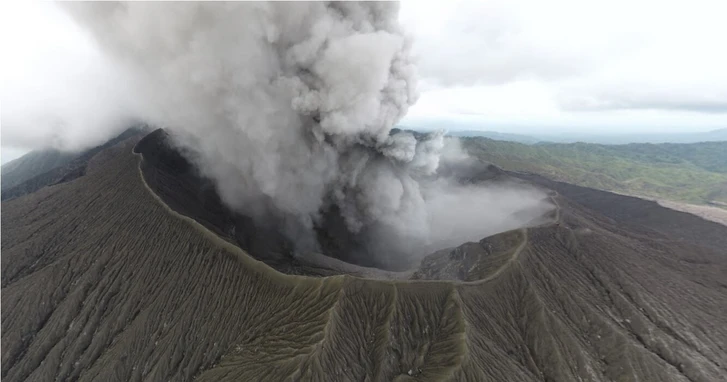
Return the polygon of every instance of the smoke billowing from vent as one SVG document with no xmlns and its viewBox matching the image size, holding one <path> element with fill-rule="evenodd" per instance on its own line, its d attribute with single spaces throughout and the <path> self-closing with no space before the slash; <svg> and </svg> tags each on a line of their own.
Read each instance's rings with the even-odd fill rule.
<svg viewBox="0 0 727 382">
<path fill-rule="evenodd" d="M 523 223 L 508 211 L 488 215 L 494 192 L 486 194 L 435 179 L 445 141 L 441 133 L 418 140 L 408 132 L 389 133 L 416 100 L 415 70 L 409 55 L 411 42 L 398 25 L 398 4 L 389 2 L 299 3 L 82 3 L 65 5 L 72 15 L 91 31 L 104 50 L 132 74 L 137 92 L 146 105 L 145 116 L 151 123 L 168 128 L 206 176 L 214 179 L 224 201 L 234 208 L 259 218 L 275 216 L 303 250 L 315 249 L 317 242 L 313 233 L 323 211 L 338 210 L 349 232 L 386 233 L 377 237 L 400 243 L 457 244 L 463 232 L 478 233 L 469 240 Z M 512 210 L 539 204 L 539 197 L 531 194 L 512 198 Z M 494 218 L 502 220 L 505 215 L 507 224 L 492 224 Z M 499 200 L 499 206 L 507 210 L 507 204 Z M 456 211 L 457 217 L 447 216 Z"/>
</svg>

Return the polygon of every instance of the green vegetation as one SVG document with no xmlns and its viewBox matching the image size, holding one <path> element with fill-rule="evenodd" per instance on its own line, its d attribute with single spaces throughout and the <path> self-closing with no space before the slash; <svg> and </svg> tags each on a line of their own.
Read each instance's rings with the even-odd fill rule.
<svg viewBox="0 0 727 382">
<path fill-rule="evenodd" d="M 479 137 L 463 138 L 463 145 L 471 154 L 508 170 L 537 173 L 553 179 L 589 187 L 627 194 L 701 204 L 722 204 L 727 202 L 727 142 L 708 142 L 688 144 L 642 144 L 608 145 L 581 143 L 541 143 L 533 145 L 493 140 Z"/>
</svg>

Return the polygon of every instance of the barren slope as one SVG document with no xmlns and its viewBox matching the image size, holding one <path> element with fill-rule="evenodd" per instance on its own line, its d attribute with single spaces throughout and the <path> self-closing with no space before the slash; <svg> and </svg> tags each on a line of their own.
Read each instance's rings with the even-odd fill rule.
<svg viewBox="0 0 727 382">
<path fill-rule="evenodd" d="M 560 208 L 552 223 L 502 234 L 429 256 L 414 278 L 439 280 L 395 281 L 371 280 L 345 275 L 318 277 L 284 274 L 257 260 L 193 220 L 172 210 L 146 186 L 140 171 L 141 158 L 131 152 L 139 137 L 133 137 L 94 156 L 84 176 L 2 203 L 2 379 L 12 381 L 80 380 L 84 381 L 249 380 L 369 380 L 565 381 L 569 380 L 716 381 L 727 375 L 727 288 L 725 281 L 727 262 L 723 252 L 648 230 L 636 233 L 559 195 L 555 197 Z"/>
<path fill-rule="evenodd" d="M 30 152 L 21 157 L 2 165 L 2 185 L 1 187 L 3 191 L 24 182 L 33 177 L 41 174 L 53 169 L 64 165 L 69 162 L 79 154 L 75 153 L 69 153 L 51 149 Z"/>
<path fill-rule="evenodd" d="M 147 129 L 146 125 L 140 125 L 126 130 L 116 137 L 103 144 L 75 154 L 65 154 L 51 151 L 47 153 L 42 152 L 38 153 L 32 152 L 5 166 L 9 166 L 11 182 L 7 186 L 3 180 L 1 199 L 5 201 L 34 192 L 46 186 L 69 181 L 84 175 L 88 161 L 99 152 Z"/>
</svg>

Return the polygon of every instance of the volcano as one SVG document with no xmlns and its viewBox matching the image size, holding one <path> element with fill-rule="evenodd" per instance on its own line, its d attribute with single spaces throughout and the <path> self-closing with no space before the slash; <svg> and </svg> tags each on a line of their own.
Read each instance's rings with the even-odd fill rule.
<svg viewBox="0 0 727 382">
<path fill-rule="evenodd" d="M 478 161 L 465 168 L 445 168 L 463 182 L 498 184 L 504 182 L 543 190 L 551 209 L 521 227 L 420 256 L 414 263 L 384 263 L 359 256 L 363 238 L 347 231 L 336 209 L 327 210 L 316 228 L 320 252 L 298 252 L 275 220 L 261 221 L 233 212 L 222 203 L 213 183 L 203 177 L 187 159 L 170 145 L 165 131 L 130 130 L 108 143 L 13 187 L 13 194 L 2 194 L 2 379 L 9 381 L 154 381 L 161 380 L 240 381 L 314 380 L 333 381 L 615 381 L 718 381 L 727 376 L 727 227 L 663 207 L 654 202 L 557 182 L 530 174 L 510 173 Z"/>
</svg>

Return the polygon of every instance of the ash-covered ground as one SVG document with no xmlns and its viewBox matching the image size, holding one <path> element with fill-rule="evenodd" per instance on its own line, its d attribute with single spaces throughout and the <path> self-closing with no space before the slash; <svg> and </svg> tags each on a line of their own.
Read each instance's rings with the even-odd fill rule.
<svg viewBox="0 0 727 382">
<path fill-rule="evenodd" d="M 402 273 L 363 268 L 325 256 L 316 259 L 291 256 L 277 233 L 225 214 L 211 189 L 194 183 L 179 161 L 174 172 L 160 168 L 175 161 L 153 159 L 160 151 L 136 144 L 143 138 L 136 135 L 91 156 L 81 176 L 2 202 L 2 378 L 7 381 L 60 380 L 98 381 L 161 380 L 423 380 L 428 381 L 539 380 L 714 381 L 726 374 L 727 297 L 724 274 L 727 264 L 717 237 L 727 237 L 727 227 L 641 200 L 538 179 L 532 180 L 554 188 L 548 195 L 556 207 L 538 224 L 497 234 L 425 256 L 418 266 Z M 664 222 L 688 228 L 681 237 Z M 233 232 L 220 232 L 216 227 L 235 227 Z M 270 257 L 256 261 L 260 253 Z"/>
</svg>

